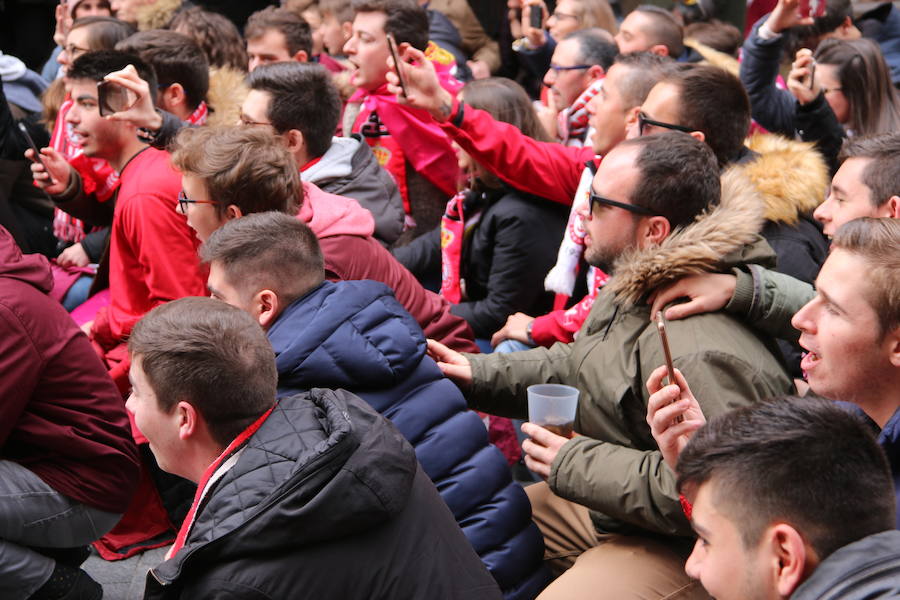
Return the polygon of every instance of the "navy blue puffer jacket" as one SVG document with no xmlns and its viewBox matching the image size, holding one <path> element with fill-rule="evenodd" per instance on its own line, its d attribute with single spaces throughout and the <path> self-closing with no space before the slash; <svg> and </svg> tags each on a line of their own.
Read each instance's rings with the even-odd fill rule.
<svg viewBox="0 0 900 600">
<path fill-rule="evenodd" d="M 543 546 L 541 534 L 531 520 L 530 504 L 523 490 L 512 481 L 504 456 L 488 442 L 486 428 L 476 414 L 470 411 L 455 384 L 444 378 L 434 361 L 425 354 L 425 340 L 419 325 L 399 304 L 388 287 L 375 281 L 327 281 L 290 305 L 269 330 L 268 336 L 275 350 L 279 381 L 279 395 L 288 395 L 315 387 L 347 389 L 365 400 L 393 423 L 413 446 L 425 473 L 430 477 L 472 545 L 509 599 L 534 598 L 550 578 L 542 564 Z"/>
</svg>

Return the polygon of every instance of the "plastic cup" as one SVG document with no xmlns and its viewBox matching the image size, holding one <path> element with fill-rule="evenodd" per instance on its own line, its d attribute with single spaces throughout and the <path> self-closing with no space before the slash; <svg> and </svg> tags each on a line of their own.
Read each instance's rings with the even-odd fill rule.
<svg viewBox="0 0 900 600">
<path fill-rule="evenodd" d="M 539 425 L 559 435 L 569 438 L 573 436 L 573 428 L 579 394 L 579 390 L 571 386 L 560 384 L 535 384 L 527 388 L 529 422 Z"/>
</svg>

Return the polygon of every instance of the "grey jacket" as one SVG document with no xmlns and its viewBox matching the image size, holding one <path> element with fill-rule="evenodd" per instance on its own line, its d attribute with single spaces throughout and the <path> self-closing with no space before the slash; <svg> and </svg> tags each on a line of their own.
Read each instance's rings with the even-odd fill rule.
<svg viewBox="0 0 900 600">
<path fill-rule="evenodd" d="M 872 600 L 900 598 L 900 531 L 892 530 L 868 536 L 835 551 L 824 560 L 813 573 L 791 596 L 791 600 Z"/>
<path fill-rule="evenodd" d="M 361 206 L 371 212 L 375 221 L 374 237 L 386 245 L 392 245 L 403 231 L 404 221 L 404 207 L 397 185 L 390 174 L 381 167 L 368 145 L 355 135 L 347 138 L 334 137 L 331 146 L 318 162 L 301 172 L 301 180 L 313 183 L 325 191 L 357 200 Z"/>
</svg>

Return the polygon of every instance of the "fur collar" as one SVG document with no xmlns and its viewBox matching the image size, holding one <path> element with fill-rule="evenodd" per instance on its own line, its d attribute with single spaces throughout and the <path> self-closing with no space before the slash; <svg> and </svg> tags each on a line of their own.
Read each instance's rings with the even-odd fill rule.
<svg viewBox="0 0 900 600">
<path fill-rule="evenodd" d="M 824 200 L 830 177 L 825 160 L 812 143 L 794 141 L 774 134 L 757 134 L 748 139 L 747 146 L 760 155 L 756 160 L 740 165 L 740 169 L 751 180 L 761 196 L 765 207 L 765 219 L 793 226 L 802 215 L 809 213 Z"/>
<path fill-rule="evenodd" d="M 763 222 L 763 205 L 753 183 L 740 172 L 740 167 L 734 165 L 722 174 L 722 198 L 719 204 L 703 213 L 692 223 L 673 233 L 658 246 L 625 252 L 616 262 L 612 277 L 606 287 L 614 294 L 617 304 L 634 305 L 658 287 L 687 275 L 718 270 L 727 255 L 740 251 L 744 246 L 758 241 Z"/>
<path fill-rule="evenodd" d="M 136 14 L 138 31 L 144 31 L 154 29 L 161 29 L 166 28 L 176 13 L 182 6 L 184 0 L 156 0 L 155 2 L 143 6 L 137 9 Z"/>
<path fill-rule="evenodd" d="M 208 120 L 208 126 L 233 126 L 239 120 L 241 105 L 249 90 L 245 80 L 246 74 L 227 67 L 210 69 L 209 90 L 207 96 L 207 100 L 212 110 Z"/>
</svg>

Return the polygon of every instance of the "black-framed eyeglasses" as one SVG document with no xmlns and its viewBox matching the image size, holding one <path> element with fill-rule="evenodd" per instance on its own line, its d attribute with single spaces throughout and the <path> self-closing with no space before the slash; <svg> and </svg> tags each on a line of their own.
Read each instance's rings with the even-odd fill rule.
<svg viewBox="0 0 900 600">
<path fill-rule="evenodd" d="M 597 204 L 615 207 L 623 209 L 638 215 L 651 216 L 654 214 L 650 209 L 636 205 L 623 203 L 600 196 L 592 191 L 591 190 L 589 198 L 589 209 L 593 215 L 594 205 Z"/>
<path fill-rule="evenodd" d="M 643 112 L 638 112 L 638 119 L 639 135 L 643 137 L 645 128 L 647 125 L 659 127 L 672 130 L 690 133 L 694 129 L 684 126 L 657 121 L 648 118 Z"/>
<path fill-rule="evenodd" d="M 561 66 L 551 63 L 549 66 L 549 70 L 553 71 L 555 75 L 559 76 L 559 73 L 565 71 L 582 70 L 591 68 L 592 65 L 583 64 L 579 65 L 567 66 Z"/>
<path fill-rule="evenodd" d="M 269 126 L 274 127 L 272 123 L 266 122 L 262 122 L 254 121 L 245 115 L 241 114 L 239 120 L 240 125 L 245 127 L 252 126 Z"/>
<path fill-rule="evenodd" d="M 178 202 L 180 210 L 183 214 L 187 213 L 188 206 L 191 204 L 210 204 L 214 205 L 218 202 L 211 200 L 197 200 L 188 198 L 185 194 L 184 190 L 180 190 L 178 197 Z"/>
</svg>

